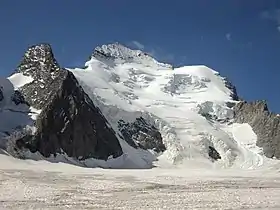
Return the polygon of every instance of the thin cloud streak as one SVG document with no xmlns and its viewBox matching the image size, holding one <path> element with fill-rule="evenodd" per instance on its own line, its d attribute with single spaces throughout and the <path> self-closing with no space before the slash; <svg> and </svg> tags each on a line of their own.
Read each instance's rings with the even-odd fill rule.
<svg viewBox="0 0 280 210">
<path fill-rule="evenodd" d="M 232 40 L 232 36 L 231 33 L 227 33 L 226 36 L 225 36 L 228 41 L 231 41 Z"/>
<path fill-rule="evenodd" d="M 272 21 L 276 23 L 277 25 L 277 29 L 280 33 L 280 9 L 275 9 L 273 10 L 268 10 L 261 12 L 260 17 L 263 19 Z"/>
<path fill-rule="evenodd" d="M 137 41 L 132 41 L 132 44 L 139 49 L 142 50 L 145 48 L 144 45 Z"/>
<path fill-rule="evenodd" d="M 138 41 L 134 40 L 129 43 L 129 45 L 134 47 L 140 50 L 144 51 L 151 56 L 158 60 L 162 62 L 165 62 L 174 63 L 175 59 L 175 55 L 174 54 L 165 52 L 162 48 L 158 47 L 154 47 L 145 45 Z"/>
</svg>

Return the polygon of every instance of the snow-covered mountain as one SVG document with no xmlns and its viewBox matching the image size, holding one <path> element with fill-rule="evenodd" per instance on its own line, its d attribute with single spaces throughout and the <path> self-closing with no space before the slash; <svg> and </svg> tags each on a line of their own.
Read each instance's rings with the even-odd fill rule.
<svg viewBox="0 0 280 210">
<path fill-rule="evenodd" d="M 29 48 L 16 72 L 7 79 L 0 80 L 1 87 L 0 94 L 0 118 L 4 120 L 0 124 L 0 131 L 5 144 L 2 148 L 10 141 L 16 142 L 15 146 L 23 158 L 41 158 L 53 161 L 64 161 L 89 167 L 97 166 L 115 168 L 149 168 L 155 165 L 162 167 L 254 168 L 263 166 L 274 161 L 266 156 L 279 158 L 280 143 L 279 138 L 279 117 L 273 117 L 273 122 L 266 132 L 274 133 L 266 143 L 257 144 L 263 140 L 262 130 L 251 117 L 255 109 L 259 110 L 254 104 L 243 110 L 241 104 L 245 102 L 240 102 L 234 86 L 217 72 L 205 66 L 186 66 L 175 68 L 171 65 L 158 62 L 145 52 L 130 49 L 118 43 L 98 46 L 83 69 L 65 69 L 60 67 L 54 58 L 50 45 L 44 44 L 33 46 Z M 26 129 L 27 124 L 32 130 L 16 137 L 14 130 Z M 19 95 L 22 101 L 21 105 L 12 103 L 15 92 Z M 24 111 L 14 112 L 19 109 L 25 109 L 24 113 L 26 118 L 23 122 L 16 120 Z M 270 120 L 271 114 L 263 114 L 264 109 L 260 111 L 263 121 Z"/>
</svg>

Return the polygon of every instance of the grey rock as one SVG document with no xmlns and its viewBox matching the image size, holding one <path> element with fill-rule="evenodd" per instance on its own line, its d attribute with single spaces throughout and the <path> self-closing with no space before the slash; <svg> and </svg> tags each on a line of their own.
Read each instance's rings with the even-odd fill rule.
<svg viewBox="0 0 280 210">
<path fill-rule="evenodd" d="M 231 109 L 232 108 L 237 104 L 237 100 L 236 102 L 233 102 L 227 101 L 226 104 L 227 107 Z"/>
<path fill-rule="evenodd" d="M 240 100 L 240 98 L 237 93 L 237 89 L 236 88 L 233 84 L 229 79 L 230 78 L 224 77 L 223 78 L 220 74 L 220 73 L 217 72 L 216 75 L 222 77 L 224 81 L 226 87 L 230 90 L 231 90 L 231 95 L 230 95 L 233 100 L 236 101 Z"/>
<path fill-rule="evenodd" d="M 119 59 L 124 60 L 128 62 L 133 61 L 139 61 L 143 59 L 152 59 L 152 56 L 147 53 L 140 50 L 134 50 L 127 47 L 117 42 L 114 43 L 108 44 L 107 44 L 100 46 L 98 46 L 95 48 L 91 57 L 94 57 L 100 60 L 106 60 L 108 65 L 108 60 L 112 60 Z"/>
<path fill-rule="evenodd" d="M 104 58 L 117 59 L 117 58 L 121 59 L 130 60 L 134 58 L 134 56 L 136 56 L 140 57 L 141 55 L 141 51 L 135 54 L 134 51 L 128 48 L 121 44 L 116 42 L 116 43 L 109 44 L 105 45 L 99 46 L 95 48 L 92 56 L 99 58 Z"/>
<path fill-rule="evenodd" d="M 216 160 L 221 159 L 221 156 L 220 155 L 214 147 L 210 146 L 208 148 L 208 154 L 210 158 L 214 161 L 218 161 Z"/>
<path fill-rule="evenodd" d="M 248 123 L 256 134 L 258 139 L 257 140 L 257 146 L 262 147 L 264 153 L 267 157 L 280 159 L 280 119 L 279 115 L 270 112 L 267 105 L 266 101 L 259 101 L 249 102 L 243 101 L 239 103 L 234 107 L 234 116 L 235 122 L 240 123 Z"/>
<path fill-rule="evenodd" d="M 23 146 L 23 142 L 22 140 L 31 136 L 32 135 L 32 131 L 29 129 L 23 128 L 19 128 L 17 129 L 16 129 L 11 133 L 4 138 L 3 141 L 3 149 L 4 149 L 11 155 L 17 158 L 23 159 L 25 158 L 24 153 L 25 152 L 21 149 L 19 149 Z"/>
<path fill-rule="evenodd" d="M 59 153 L 65 153 L 70 157 L 74 157 L 80 159 L 93 158 L 106 160 L 110 156 L 117 157 L 123 154 L 120 144 L 112 128 L 108 126 L 108 122 L 81 87 L 73 74 L 59 66 L 54 57 L 50 45 L 46 44 L 41 44 L 29 48 L 16 72 L 20 72 L 28 76 L 32 76 L 34 81 L 25 85 L 19 90 L 23 95 L 25 99 L 31 106 L 41 110 L 35 122 L 36 132 L 18 139 L 17 144 L 17 148 L 27 148 L 32 152 L 38 151 L 45 157 Z"/>
<path fill-rule="evenodd" d="M 11 100 L 17 105 L 21 104 L 25 104 L 29 106 L 28 102 L 26 101 L 23 95 L 20 91 L 17 90 L 16 89 L 11 97 Z"/>
<path fill-rule="evenodd" d="M 4 94 L 3 93 L 1 85 L 0 88 L 0 100 L 1 102 L 4 98 Z"/>
<path fill-rule="evenodd" d="M 27 84 L 23 86 L 20 90 L 23 94 L 27 102 L 33 107 L 37 109 L 41 109 L 47 104 L 50 97 L 49 96 L 52 92 L 52 90 L 57 90 L 58 87 L 55 87 L 53 83 L 54 79 L 60 75 L 60 70 L 62 70 L 55 59 L 50 44 L 40 44 L 36 45 L 30 47 L 26 52 L 21 62 L 16 71 L 22 73 L 26 76 L 30 76 L 34 79 L 33 82 Z"/>
<path fill-rule="evenodd" d="M 140 118 L 136 118 L 135 122 L 131 123 L 127 123 L 122 120 L 121 119 L 118 123 L 118 127 L 125 141 L 131 146 L 135 148 L 150 149 L 155 151 L 156 152 L 162 152 L 166 150 L 166 148 L 164 144 L 163 145 L 162 137 L 160 133 L 154 126 L 147 123 L 143 117 L 138 117 Z"/>
<path fill-rule="evenodd" d="M 231 98 L 236 101 L 240 100 L 239 99 L 239 97 L 237 93 L 236 87 L 230 82 L 228 78 L 224 78 L 225 84 L 226 87 L 231 90 Z"/>
</svg>

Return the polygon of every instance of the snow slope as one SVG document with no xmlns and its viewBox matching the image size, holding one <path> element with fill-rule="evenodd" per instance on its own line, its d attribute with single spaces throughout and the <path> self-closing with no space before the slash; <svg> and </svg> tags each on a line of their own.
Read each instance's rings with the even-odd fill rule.
<svg viewBox="0 0 280 210">
<path fill-rule="evenodd" d="M 164 143 L 167 147 L 166 151 L 158 156 L 159 161 L 155 164 L 165 167 L 175 166 L 180 167 L 202 167 L 211 168 L 216 167 L 221 168 L 235 167 L 240 168 L 254 168 L 262 166 L 265 158 L 255 146 L 256 135 L 247 126 L 239 125 L 228 125 L 233 115 L 232 109 L 227 106 L 228 102 L 237 103 L 231 98 L 232 92 L 226 85 L 226 81 L 215 71 L 205 66 L 186 66 L 178 68 L 173 68 L 169 65 L 160 63 L 138 50 L 134 51 L 118 44 L 99 47 L 106 56 L 101 57 L 96 52 L 86 64 L 86 69 L 70 69 L 78 79 L 80 84 L 101 110 L 116 132 L 118 132 L 117 121 L 122 119 L 128 122 L 134 121 L 136 117 L 142 116 L 160 130 Z M 139 151 L 135 158 L 135 150 L 120 138 L 123 149 L 128 159 L 142 158 L 142 151 Z M 221 160 L 214 162 L 210 161 L 207 150 L 209 146 L 214 147 L 221 156 Z M 214 117 L 220 121 L 208 119 L 206 115 Z M 153 161 L 153 158 L 146 158 L 145 161 Z M 244 141 L 250 141 L 250 144 L 245 144 Z M 242 132 L 246 136 L 238 135 Z"/>
</svg>

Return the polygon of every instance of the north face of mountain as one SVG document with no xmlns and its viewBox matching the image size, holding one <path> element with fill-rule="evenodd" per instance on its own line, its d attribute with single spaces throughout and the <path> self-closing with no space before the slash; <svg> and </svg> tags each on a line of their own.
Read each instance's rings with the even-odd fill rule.
<svg viewBox="0 0 280 210">
<path fill-rule="evenodd" d="M 72 73 L 60 67 L 53 56 L 51 46 L 47 44 L 41 44 L 30 47 L 25 54 L 21 63 L 18 67 L 15 73 L 23 77 L 32 77 L 31 81 L 17 89 L 23 96 L 30 106 L 38 110 L 38 115 L 34 124 L 36 130 L 34 134 L 26 136 L 18 140 L 21 147 L 27 148 L 32 152 L 39 152 L 46 157 L 62 153 L 66 153 L 69 157 L 73 157 L 82 160 L 88 158 L 93 158 L 105 160 L 110 156 L 115 157 L 122 155 L 122 150 L 113 130 L 108 125 L 108 123 L 98 108 L 93 103 L 80 86 Z M 17 102 L 23 97 L 19 96 Z"/>
</svg>

